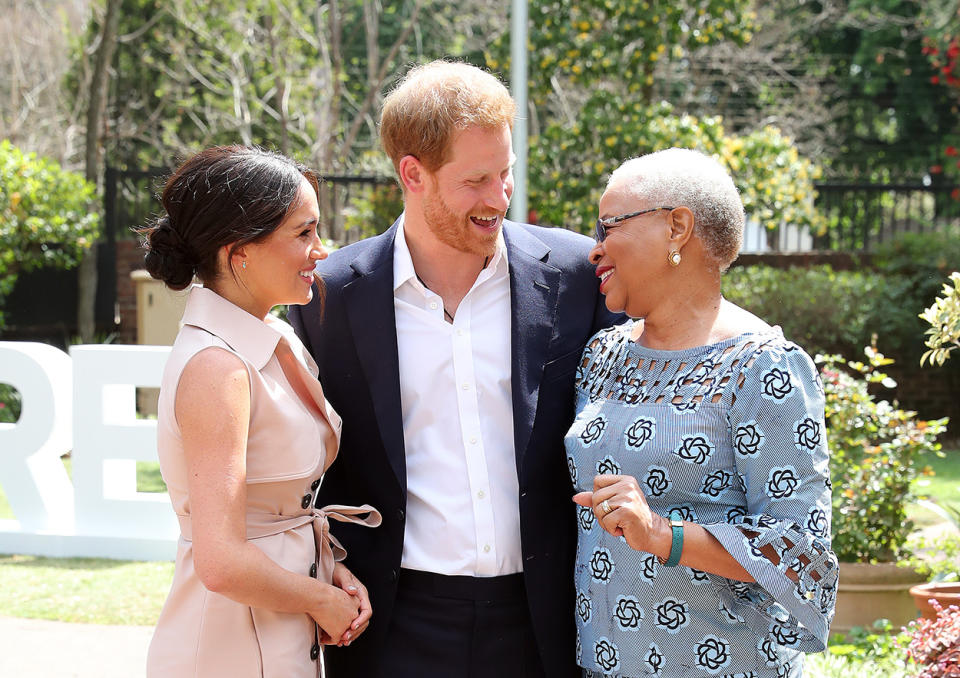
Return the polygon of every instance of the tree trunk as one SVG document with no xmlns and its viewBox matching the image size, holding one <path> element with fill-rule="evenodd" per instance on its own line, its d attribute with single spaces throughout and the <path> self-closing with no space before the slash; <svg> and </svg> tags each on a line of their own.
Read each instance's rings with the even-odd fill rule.
<svg viewBox="0 0 960 678">
<path fill-rule="evenodd" d="M 99 184 L 100 168 L 101 134 L 109 84 L 109 70 L 116 46 L 120 4 L 122 0 L 107 0 L 101 34 L 90 85 L 90 96 L 87 114 L 85 158 L 85 176 L 88 181 Z M 78 329 L 81 341 L 92 342 L 95 334 L 95 306 L 97 282 L 97 253 L 95 242 L 83 258 L 78 271 L 78 306 L 77 313 Z"/>
</svg>

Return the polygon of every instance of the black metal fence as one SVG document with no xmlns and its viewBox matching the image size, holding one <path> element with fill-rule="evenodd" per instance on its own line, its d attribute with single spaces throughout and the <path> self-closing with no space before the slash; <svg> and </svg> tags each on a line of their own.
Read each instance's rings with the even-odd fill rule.
<svg viewBox="0 0 960 678">
<path fill-rule="evenodd" d="M 905 232 L 943 231 L 960 233 L 960 189 L 951 185 L 928 186 L 921 183 L 882 184 L 822 182 L 817 184 L 816 208 L 827 221 L 826 233 L 812 238 L 811 248 L 817 250 L 848 251 L 866 251 Z M 402 209 L 402 195 L 394 179 L 385 177 L 338 175 L 324 177 L 320 193 L 321 235 L 343 245 L 382 231 L 390 225 Z M 108 244 L 119 238 L 133 237 L 133 229 L 148 223 L 161 210 L 157 198 L 169 169 L 125 170 L 107 167 L 105 179 L 104 206 L 105 220 L 104 237 Z M 807 239 L 786 230 L 769 243 L 778 249 L 792 251 L 805 248 Z"/>
<path fill-rule="evenodd" d="M 960 234 L 960 189 L 953 186 L 926 185 L 921 183 L 877 184 L 825 182 L 817 184 L 816 207 L 828 222 L 825 234 L 810 239 L 806 234 L 785 229 L 766 244 L 782 251 L 815 250 L 868 251 L 902 233 L 937 231 Z M 116 241 L 136 237 L 134 229 L 147 224 L 160 213 L 159 194 L 169 169 L 129 170 L 107 167 L 104 179 L 104 237 L 98 245 L 98 288 L 96 302 L 97 329 L 106 334 L 116 328 L 117 306 Z M 345 175 L 324 177 L 320 193 L 321 236 L 343 245 L 385 230 L 402 210 L 402 195 L 393 178 Z M 21 275 L 12 293 L 7 297 L 4 310 L 7 324 L 2 333 L 3 338 L 20 339 L 41 336 L 62 344 L 76 333 L 76 271 L 43 270 Z"/>
<path fill-rule="evenodd" d="M 900 234 L 935 231 L 960 234 L 960 188 L 950 185 L 926 185 L 922 183 L 881 184 L 825 183 L 816 184 L 817 195 L 816 208 L 827 220 L 826 232 L 821 236 L 814 237 L 812 248 L 816 250 L 851 251 L 870 251 L 877 245 L 895 238 Z"/>
<path fill-rule="evenodd" d="M 395 179 L 384 177 L 348 175 L 331 175 L 322 177 L 320 195 L 320 235 L 341 244 L 353 242 L 372 234 L 381 232 L 391 225 L 402 209 L 401 193 Z M 112 243 L 119 239 L 134 237 L 134 229 L 146 225 L 160 213 L 161 207 L 158 199 L 164 182 L 170 173 L 170 169 L 128 170 L 106 167 L 104 190 L 104 239 Z"/>
</svg>

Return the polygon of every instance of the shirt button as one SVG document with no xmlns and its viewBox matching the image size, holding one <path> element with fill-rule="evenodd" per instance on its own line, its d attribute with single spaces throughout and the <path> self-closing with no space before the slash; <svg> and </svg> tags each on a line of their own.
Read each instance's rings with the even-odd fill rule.
<svg viewBox="0 0 960 678">
<path fill-rule="evenodd" d="M 405 513 L 403 509 L 397 509 L 396 514 L 397 520 L 401 522 L 403 521 L 405 517 Z"/>
<path fill-rule="evenodd" d="M 462 329 L 458 329 L 457 331 L 457 335 L 459 336 L 463 336 L 464 335 L 464 331 Z"/>
<path fill-rule="evenodd" d="M 481 499 L 484 498 L 485 494 L 486 493 L 482 490 L 479 490 L 477 493 L 477 497 Z"/>
<path fill-rule="evenodd" d="M 430 302 L 430 304 L 429 305 L 432 310 L 436 310 L 438 308 L 438 304 L 435 302 Z"/>
<path fill-rule="evenodd" d="M 398 576 L 396 571 L 397 570 L 393 569 L 389 572 L 388 577 L 388 581 L 393 582 L 397 581 Z"/>
<path fill-rule="evenodd" d="M 470 438 L 469 441 L 472 444 L 476 444 L 477 442 L 477 438 L 474 436 Z"/>
<path fill-rule="evenodd" d="M 317 567 L 316 563 L 312 563 L 309 571 L 309 575 L 312 579 L 317 577 Z"/>
<path fill-rule="evenodd" d="M 470 386 L 469 383 L 466 382 L 462 384 L 462 389 L 466 391 L 467 389 L 468 391 Z"/>
<path fill-rule="evenodd" d="M 486 553 L 488 553 L 491 549 L 490 545 L 484 545 L 483 550 Z"/>
<path fill-rule="evenodd" d="M 316 661 L 318 659 L 320 652 L 320 647 L 318 643 L 314 643 L 310 651 L 310 657 L 312 661 Z"/>
<path fill-rule="evenodd" d="M 319 479 L 314 480 L 311 485 L 311 490 L 316 491 L 320 485 L 321 481 L 320 477 Z"/>
<path fill-rule="evenodd" d="M 301 503 L 301 508 L 305 509 L 309 508 L 312 498 L 312 494 L 307 494 L 303 496 Z"/>
</svg>

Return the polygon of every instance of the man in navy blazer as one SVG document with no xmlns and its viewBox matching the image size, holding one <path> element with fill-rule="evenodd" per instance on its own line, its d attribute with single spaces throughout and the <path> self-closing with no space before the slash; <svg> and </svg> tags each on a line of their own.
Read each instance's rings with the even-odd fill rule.
<svg viewBox="0 0 960 678">
<path fill-rule="evenodd" d="M 318 363 L 325 395 L 343 418 L 341 450 L 318 492 L 317 505 L 370 503 L 379 509 L 385 520 L 377 530 L 358 530 L 347 524 L 334 524 L 333 532 L 347 550 L 349 567 L 367 588 L 374 613 L 368 629 L 347 647 L 329 647 L 324 655 L 329 676 L 336 678 L 495 676 L 501 678 L 577 676 L 573 584 L 575 514 L 562 439 L 573 419 L 574 379 L 585 343 L 597 330 L 620 320 L 606 310 L 587 256 L 593 241 L 573 232 L 509 222 L 504 217 L 513 187 L 511 139 L 514 105 L 503 85 L 488 73 L 464 64 L 436 62 L 412 70 L 384 102 L 380 136 L 403 184 L 405 212 L 387 232 L 332 253 L 319 267 L 326 286 L 325 301 L 290 309 L 289 319 Z"/>
</svg>

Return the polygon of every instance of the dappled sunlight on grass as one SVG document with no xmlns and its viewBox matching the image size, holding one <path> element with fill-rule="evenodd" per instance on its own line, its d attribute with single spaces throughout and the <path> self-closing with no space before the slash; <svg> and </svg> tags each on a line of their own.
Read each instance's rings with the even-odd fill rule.
<svg viewBox="0 0 960 678">
<path fill-rule="evenodd" d="M 881 678 L 907 678 L 914 675 L 897 661 L 878 662 L 850 658 L 829 653 L 806 655 L 804 662 L 804 678 L 866 678 L 870 677 Z"/>
</svg>

